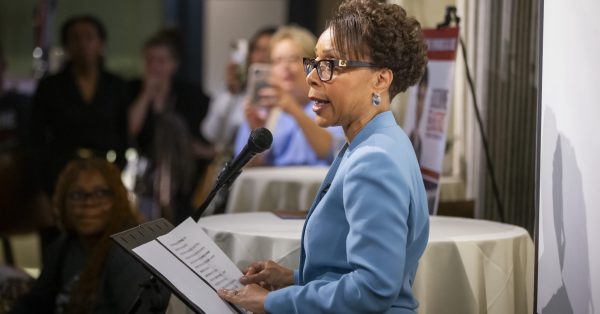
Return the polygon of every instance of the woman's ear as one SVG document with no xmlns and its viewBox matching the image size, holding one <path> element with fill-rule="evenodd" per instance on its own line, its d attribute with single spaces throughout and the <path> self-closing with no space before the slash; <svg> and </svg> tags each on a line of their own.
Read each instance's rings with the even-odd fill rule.
<svg viewBox="0 0 600 314">
<path fill-rule="evenodd" d="M 376 71 L 374 81 L 373 87 L 374 91 L 379 93 L 383 93 L 389 90 L 390 87 L 393 80 L 393 72 L 389 69 L 388 70 L 387 68 Z"/>
</svg>

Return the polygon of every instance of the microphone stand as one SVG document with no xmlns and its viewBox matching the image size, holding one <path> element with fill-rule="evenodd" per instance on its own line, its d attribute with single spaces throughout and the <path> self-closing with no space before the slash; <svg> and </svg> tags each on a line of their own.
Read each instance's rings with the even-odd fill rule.
<svg viewBox="0 0 600 314">
<path fill-rule="evenodd" d="M 219 191 L 223 188 L 229 188 L 230 186 L 237 178 L 241 173 L 241 169 L 234 173 L 225 180 L 224 175 L 229 172 L 232 167 L 232 162 L 229 160 L 219 174 L 216 182 L 213 188 L 208 195 L 202 204 L 195 210 L 191 216 L 194 220 L 194 221 L 198 222 L 200 218 L 204 213 L 212 201 L 216 196 Z"/>
<path fill-rule="evenodd" d="M 160 288 L 159 283 L 155 276 L 151 275 L 149 279 L 140 284 L 139 291 L 134 301 L 130 307 L 127 313 L 131 314 L 138 312 L 142 304 L 142 299 L 150 299 L 150 307 L 147 309 L 148 313 L 158 314 L 163 312 L 165 305 L 160 301 L 168 301 L 168 299 L 164 300 L 157 300 L 154 298 L 143 298 L 144 295 L 149 294 L 153 292 L 157 294 L 160 292 Z"/>
<path fill-rule="evenodd" d="M 229 173 L 233 163 L 229 160 L 219 174 L 216 182 L 213 188 L 204 201 L 193 213 L 191 217 L 197 222 L 206 210 L 214 198 L 221 189 L 225 187 L 228 188 L 235 181 L 242 171 L 240 169 L 225 178 L 225 174 Z M 133 314 L 138 312 L 142 303 L 142 299 L 145 294 L 151 293 L 153 289 L 156 293 L 160 290 L 158 284 L 157 278 L 151 275 L 149 279 L 141 284 L 140 285 L 139 291 L 135 299 L 127 313 L 129 314 Z M 160 313 L 162 306 L 157 302 L 153 302 L 149 310 L 153 313 Z"/>
<path fill-rule="evenodd" d="M 236 158 L 226 163 L 224 167 L 219 174 L 215 185 L 202 204 L 192 213 L 191 218 L 197 223 L 219 191 L 224 187 L 228 188 L 237 178 L 241 174 L 243 166 L 258 153 L 262 152 L 270 147 L 272 142 L 272 135 L 268 129 L 262 128 L 252 131 L 248 143 Z M 140 307 L 142 295 L 151 292 L 150 288 L 157 292 L 160 291 L 156 278 L 152 275 L 149 280 L 140 285 L 140 291 L 135 300 L 128 313 L 136 313 Z M 150 310 L 157 308 L 153 303 Z"/>
</svg>

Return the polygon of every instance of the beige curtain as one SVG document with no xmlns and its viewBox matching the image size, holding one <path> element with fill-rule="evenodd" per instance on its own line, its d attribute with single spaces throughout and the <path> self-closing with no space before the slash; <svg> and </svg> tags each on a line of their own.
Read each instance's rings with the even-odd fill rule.
<svg viewBox="0 0 600 314">
<path fill-rule="evenodd" d="M 477 96 L 487 136 L 504 212 L 505 222 L 520 225 L 532 232 L 534 223 L 535 171 L 535 141 L 537 96 L 538 38 L 538 0 L 526 1 L 502 0 L 462 0 L 460 4 L 465 16 L 465 40 L 468 47 L 469 63 L 475 81 Z M 479 132 L 476 125 L 470 96 L 465 89 L 464 94 L 466 101 L 465 119 L 466 141 L 465 159 L 467 163 L 467 193 L 476 197 L 476 217 L 499 220 L 498 208 L 485 162 Z"/>
</svg>

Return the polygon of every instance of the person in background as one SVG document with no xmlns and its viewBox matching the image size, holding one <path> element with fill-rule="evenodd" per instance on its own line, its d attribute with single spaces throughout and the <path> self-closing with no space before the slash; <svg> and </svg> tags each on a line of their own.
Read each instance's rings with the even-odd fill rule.
<svg viewBox="0 0 600 314">
<path fill-rule="evenodd" d="M 270 62 L 269 53 L 271 36 L 277 31 L 275 27 L 267 27 L 257 31 L 250 40 L 247 54 L 243 65 L 232 59 L 227 66 L 225 88 L 214 95 L 210 104 L 208 113 L 201 127 L 201 131 L 205 138 L 213 144 L 213 162 L 209 166 L 195 196 L 196 203 L 200 204 L 207 196 L 212 188 L 219 173 L 226 163 L 233 157 L 235 136 L 239 127 L 244 120 L 243 102 L 246 96 L 246 88 L 248 68 L 253 64 Z M 211 203 L 207 212 L 220 213 L 224 212 L 228 196 L 228 189 L 222 189 Z M 236 47 L 236 54 L 240 54 L 240 47 Z"/>
<path fill-rule="evenodd" d="M 125 313 L 135 300 L 140 284 L 146 281 L 150 275 L 142 266 L 123 250 L 115 246 L 109 236 L 132 227 L 137 223 L 132 206 L 128 198 L 128 193 L 121 181 L 119 168 L 103 159 L 72 160 L 63 171 L 58 180 L 53 202 L 60 224 L 62 232 L 60 236 L 49 248 L 50 256 L 44 264 L 40 276 L 29 293 L 16 302 L 11 313 Z M 164 288 L 155 296 L 167 305 L 168 294 Z"/>
<path fill-rule="evenodd" d="M 342 3 L 316 44 L 316 59 L 304 58 L 304 64 L 310 89 L 308 94 L 313 101 L 317 124 L 323 127 L 338 125 L 343 127 L 347 142 L 332 165 L 306 219 L 301 243 L 299 268 L 293 271 L 270 261 L 252 263 L 240 280 L 245 286 L 239 290 L 219 290 L 220 297 L 256 313 L 416 313 L 418 305 L 412 290 L 419 260 L 428 244 L 429 218 L 426 196 L 418 163 L 408 137 L 397 124 L 390 110 L 390 99 L 418 81 L 427 63 L 427 48 L 418 22 L 397 5 L 373 0 L 350 0 Z"/>
<path fill-rule="evenodd" d="M 135 96 L 129 108 L 129 133 L 140 152 L 150 163 L 145 175 L 136 184 L 136 191 L 142 198 L 142 211 L 148 219 L 164 217 L 178 224 L 192 213 L 192 199 L 195 185 L 203 173 L 211 157 L 211 150 L 207 142 L 201 135 L 198 129 L 208 110 L 209 98 L 202 92 L 200 87 L 174 78 L 178 67 L 181 53 L 177 34 L 172 30 L 164 30 L 147 40 L 143 48 L 144 68 L 144 78 L 131 83 L 131 92 Z"/>
<path fill-rule="evenodd" d="M 244 119 L 243 101 L 245 96 L 246 83 L 248 67 L 253 64 L 258 63 L 270 63 L 269 53 L 271 36 L 275 33 L 276 28 L 272 27 L 267 27 L 257 31 L 251 39 L 249 44 L 248 53 L 244 68 L 239 69 L 241 65 L 232 61 L 227 65 L 226 72 L 226 88 L 214 96 L 209 107 L 209 111 L 205 120 L 202 126 L 202 133 L 206 139 L 212 143 L 216 150 L 216 155 L 224 155 L 230 158 L 233 153 L 233 144 L 237 130 Z"/>
<path fill-rule="evenodd" d="M 105 69 L 103 56 L 107 35 L 103 24 L 96 18 L 90 15 L 83 15 L 70 18 L 63 25 L 61 31 L 61 42 L 69 58 L 61 72 L 43 79 L 39 84 L 33 99 L 32 120 L 33 143 L 38 150 L 44 186 L 50 196 L 58 173 L 73 157 L 97 156 L 114 160 L 120 167 L 124 167 L 124 152 L 127 146 L 127 88 L 123 80 Z"/>
<path fill-rule="evenodd" d="M 245 145 L 251 130 L 267 126 L 267 120 L 273 118 L 272 113 L 280 111 L 281 113 L 271 127 L 273 134 L 273 143 L 271 149 L 266 153 L 258 156 L 252 161 L 252 165 L 282 166 L 299 165 L 328 165 L 333 159 L 333 155 L 343 140 L 342 128 L 337 127 L 326 129 L 321 128 L 314 122 L 315 114 L 312 109 L 314 104 L 308 97 L 309 86 L 306 82 L 302 61 L 302 56 L 314 56 L 314 46 L 317 39 L 307 30 L 297 26 L 283 26 L 272 37 L 270 56 L 272 63 L 270 86 L 262 88 L 258 91 L 258 95 L 261 100 L 258 106 L 251 104 L 249 98 L 245 103 L 245 110 L 246 120 L 240 127 L 236 136 L 235 151 L 237 155 Z M 265 108 L 270 111 L 271 116 L 266 116 L 261 113 Z"/>
<path fill-rule="evenodd" d="M 107 34 L 103 25 L 96 17 L 89 15 L 79 15 L 68 19 L 61 27 L 61 42 L 67 54 L 67 62 L 59 73 L 46 77 L 40 81 L 32 101 L 31 134 L 32 156 L 39 186 L 48 196 L 52 196 L 57 176 L 67 163 L 74 158 L 95 156 L 113 161 L 121 168 L 125 165 L 124 152 L 128 145 L 127 134 L 127 88 L 125 82 L 117 76 L 107 71 L 104 66 L 104 50 L 107 38 Z M 44 249 L 56 234 L 55 228 L 46 228 L 42 233 L 42 255 L 45 256 Z"/>
</svg>

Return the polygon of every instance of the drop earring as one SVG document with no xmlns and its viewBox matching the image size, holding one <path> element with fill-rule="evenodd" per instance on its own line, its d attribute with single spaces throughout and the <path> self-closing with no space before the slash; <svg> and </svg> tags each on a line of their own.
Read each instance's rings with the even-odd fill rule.
<svg viewBox="0 0 600 314">
<path fill-rule="evenodd" d="M 378 93 L 373 93 L 372 96 L 372 105 L 376 107 L 380 105 L 381 101 L 380 94 Z"/>
</svg>

